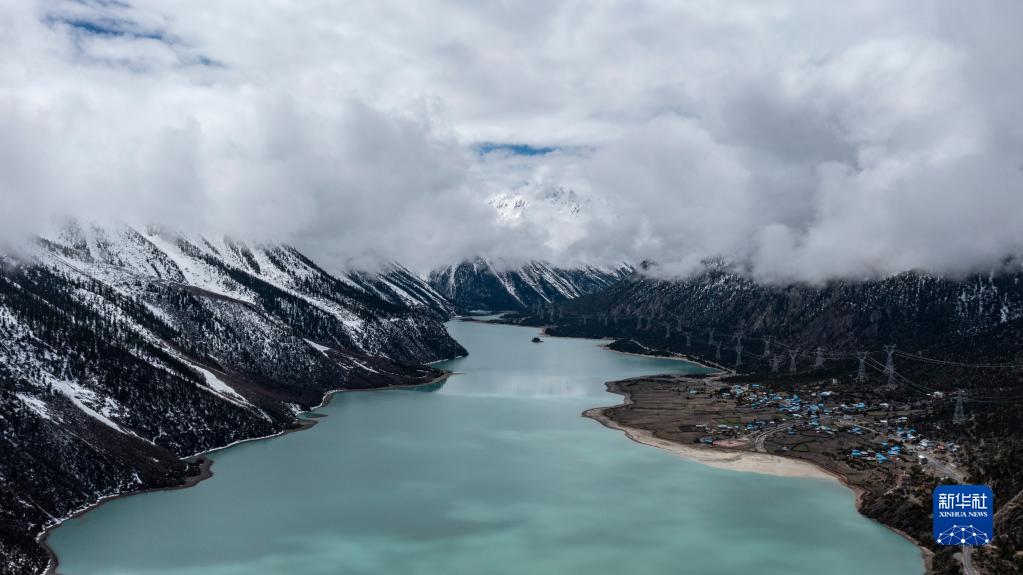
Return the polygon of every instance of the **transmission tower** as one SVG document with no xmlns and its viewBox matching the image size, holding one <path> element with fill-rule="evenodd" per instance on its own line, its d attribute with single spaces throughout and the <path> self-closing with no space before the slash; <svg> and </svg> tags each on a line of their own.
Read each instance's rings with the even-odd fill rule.
<svg viewBox="0 0 1023 575">
<path fill-rule="evenodd" d="M 691 345 L 691 335 L 689 331 L 685 332 L 686 347 L 689 348 Z"/>
<path fill-rule="evenodd" d="M 890 374 L 894 373 L 894 363 L 893 356 L 896 346 L 894 345 L 884 345 L 884 350 L 887 355 L 886 363 L 884 371 L 885 374 Z"/>
<path fill-rule="evenodd" d="M 893 356 L 896 346 L 894 345 L 885 345 L 884 350 L 887 355 L 886 363 L 884 372 L 888 377 L 887 389 L 892 390 L 897 389 L 897 385 L 895 377 L 895 373 Z"/>
<path fill-rule="evenodd" d="M 858 369 L 857 373 L 856 380 L 861 382 L 866 379 L 866 375 L 865 362 L 868 356 L 868 352 L 857 352 L 856 354 L 858 361 Z"/>
<path fill-rule="evenodd" d="M 770 361 L 772 373 L 779 373 L 780 364 L 782 359 L 780 355 L 772 356 Z"/>
<path fill-rule="evenodd" d="M 669 324 L 665 324 L 666 332 L 665 338 L 670 338 L 671 334 L 671 325 Z"/>
<path fill-rule="evenodd" d="M 797 371 L 796 359 L 799 353 L 799 349 L 794 349 L 789 351 L 790 358 L 789 371 L 791 374 Z"/>
<path fill-rule="evenodd" d="M 763 336 L 764 346 L 763 357 L 766 358 L 770 356 L 770 346 L 771 336 Z"/>
<path fill-rule="evenodd" d="M 721 343 L 716 343 L 715 346 L 716 350 L 715 352 L 715 356 L 716 360 L 720 362 L 721 358 Z"/>
<path fill-rule="evenodd" d="M 888 378 L 887 387 L 886 385 L 887 390 L 892 391 L 897 390 L 898 386 L 896 379 L 896 374 L 894 370 L 889 373 Z"/>
<path fill-rule="evenodd" d="M 819 346 L 816 348 L 816 352 L 814 364 L 814 369 L 821 369 L 824 363 L 823 348 Z"/>
<path fill-rule="evenodd" d="M 715 331 L 712 327 L 709 331 L 709 344 L 711 345 L 715 345 L 714 334 Z"/>
<path fill-rule="evenodd" d="M 957 398 L 954 412 L 953 421 L 954 424 L 960 424 L 966 421 L 963 399 L 963 393 L 961 389 L 957 391 Z"/>
<path fill-rule="evenodd" d="M 743 331 L 738 331 L 735 335 L 735 339 L 736 343 L 735 347 L 736 357 L 735 366 L 738 367 L 741 365 L 742 352 L 743 350 L 742 341 Z"/>
</svg>

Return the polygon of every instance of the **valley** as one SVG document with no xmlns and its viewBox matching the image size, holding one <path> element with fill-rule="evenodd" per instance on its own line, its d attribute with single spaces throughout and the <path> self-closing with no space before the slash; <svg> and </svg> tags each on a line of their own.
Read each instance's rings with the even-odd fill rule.
<svg viewBox="0 0 1023 575">
<path fill-rule="evenodd" d="M 951 551 L 929 547 L 929 492 L 940 482 L 984 481 L 996 486 L 1004 531 L 997 548 L 977 550 L 970 559 L 985 574 L 1012 564 L 1003 553 L 1014 548 L 1019 479 L 1008 467 L 982 465 L 989 457 L 1010 466 L 1015 455 L 1011 401 L 1018 381 L 1013 378 L 1023 296 L 1011 274 L 952 281 L 923 275 L 826 286 L 764 287 L 716 267 L 687 280 L 665 280 L 641 271 L 562 270 L 539 262 L 502 275 L 483 259 L 432 274 L 429 282 L 397 264 L 334 276 L 288 246 L 251 246 L 227 239 L 189 238 L 156 230 L 72 226 L 57 237 L 39 239 L 31 255 L 8 256 L 3 296 L 4 362 L 7 444 L 17 456 L 0 469 L 9 480 L 8 532 L 0 538 L 8 557 L 7 572 L 40 568 L 48 562 L 34 536 L 99 501 L 126 493 L 192 485 L 208 476 L 206 451 L 256 438 L 278 435 L 304 425 L 300 415 L 334 391 L 410 386 L 433 381 L 445 373 L 425 364 L 467 353 L 442 324 L 457 312 L 506 306 L 514 310 L 500 317 L 474 320 L 541 327 L 551 336 L 613 339 L 607 346 L 619 353 L 696 361 L 719 371 L 712 376 L 650 374 L 607 383 L 609 391 L 627 396 L 624 405 L 586 412 L 608 425 L 681 447 L 710 465 L 797 475 L 816 473 L 762 459 L 742 462 L 728 455 L 745 453 L 808 462 L 856 488 L 861 512 L 906 535 L 926 550 L 931 573 L 954 573 L 960 563 Z M 849 350 L 877 348 L 897 341 L 896 368 L 890 376 L 882 353 L 856 354 Z M 963 388 L 969 415 L 957 415 L 954 401 Z M 968 378 L 977 371 L 983 365 L 984 389 Z M 156 406 L 172 406 L 162 417 Z"/>
<path fill-rule="evenodd" d="M 770 575 L 921 573 L 924 561 L 915 545 L 856 513 L 851 492 L 832 479 L 772 476 L 716 469 L 634 443 L 580 415 L 583 410 L 617 402 L 602 382 L 653 373 L 692 376 L 709 371 L 690 362 L 612 353 L 588 339 L 548 338 L 541 344 L 531 343 L 536 329 L 456 320 L 447 329 L 470 353 L 435 366 L 455 373 L 437 386 L 336 394 L 328 405 L 314 410 L 318 424 L 311 430 L 212 453 L 214 478 L 191 489 L 147 494 L 115 500 L 55 530 L 49 540 L 68 575 L 102 575 L 112 571 L 151 575 L 221 575 L 354 572 L 365 571 L 453 575 L 543 573 L 569 575 L 638 572 L 655 575 L 678 573 L 680 563 L 701 574 L 757 571 Z M 798 507 L 787 504 L 795 497 L 807 504 Z"/>
<path fill-rule="evenodd" d="M 1022 2 L 802 2 L 794 0 L 562 1 L 172 2 L 149 0 L 8 0 L 0 12 L 0 570 L 8 575 L 1023 575 L 1023 149 Z"/>
</svg>

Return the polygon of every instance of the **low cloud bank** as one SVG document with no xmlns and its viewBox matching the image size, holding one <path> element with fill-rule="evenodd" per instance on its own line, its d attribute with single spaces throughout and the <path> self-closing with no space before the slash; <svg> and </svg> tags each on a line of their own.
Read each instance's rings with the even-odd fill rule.
<svg viewBox="0 0 1023 575">
<path fill-rule="evenodd" d="M 994 268 L 1023 251 L 1023 112 L 1020 108 L 1023 44 L 1012 29 L 1023 17 L 1019 3 L 994 2 L 977 9 L 956 3 L 870 2 L 841 7 L 790 2 L 635 4 L 436 2 L 427 9 L 389 1 L 345 7 L 330 3 L 179 2 L 172 12 L 161 2 L 12 2 L 0 27 L 0 229 L 0 241 L 43 231 L 68 217 L 154 222 L 188 231 L 227 233 L 250 239 L 291 242 L 334 268 L 393 258 L 421 271 L 480 253 L 511 262 L 537 258 L 567 265 L 656 260 L 662 273 L 685 275 L 709 258 L 725 257 L 762 280 L 782 281 L 874 276 L 912 269 L 957 273 Z"/>
</svg>

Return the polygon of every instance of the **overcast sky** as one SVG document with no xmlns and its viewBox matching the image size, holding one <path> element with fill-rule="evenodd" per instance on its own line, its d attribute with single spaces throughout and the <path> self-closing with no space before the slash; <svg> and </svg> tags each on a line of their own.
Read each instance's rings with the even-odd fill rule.
<svg viewBox="0 0 1023 575">
<path fill-rule="evenodd" d="M 330 267 L 391 257 L 421 271 L 477 253 L 512 261 L 540 257 L 564 264 L 655 260 L 672 273 L 685 273 L 709 256 L 741 262 L 757 277 L 779 280 L 866 276 L 912 269 L 958 272 L 987 268 L 1023 251 L 1023 43 L 1018 34 L 1023 2 L 944 2 L 694 1 L 688 2 L 472 1 L 0 0 L 0 223 L 6 236 L 36 232 L 68 216 L 162 223 L 189 232 L 222 232 L 245 238 L 294 243 Z"/>
</svg>

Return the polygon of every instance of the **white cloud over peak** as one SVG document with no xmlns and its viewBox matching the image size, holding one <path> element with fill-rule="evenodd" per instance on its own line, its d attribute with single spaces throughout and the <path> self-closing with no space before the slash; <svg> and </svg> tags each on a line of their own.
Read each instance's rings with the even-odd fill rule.
<svg viewBox="0 0 1023 575">
<path fill-rule="evenodd" d="M 791 1 L 722 2 L 574 1 L 295 2 L 110 0 L 0 0 L 0 221 L 7 236 L 32 233 L 66 217 L 114 217 L 293 243 L 334 267 L 369 257 L 395 258 L 421 270 L 480 252 L 507 260 L 543 258 L 565 263 L 654 259 L 680 274 L 717 255 L 743 263 L 758 277 L 786 280 L 879 274 L 918 268 L 950 273 L 985 268 L 1023 251 L 1023 114 L 1020 110 L 1023 46 L 1014 30 L 1023 9 L 1015 2 L 866 2 L 853 5 Z"/>
</svg>

